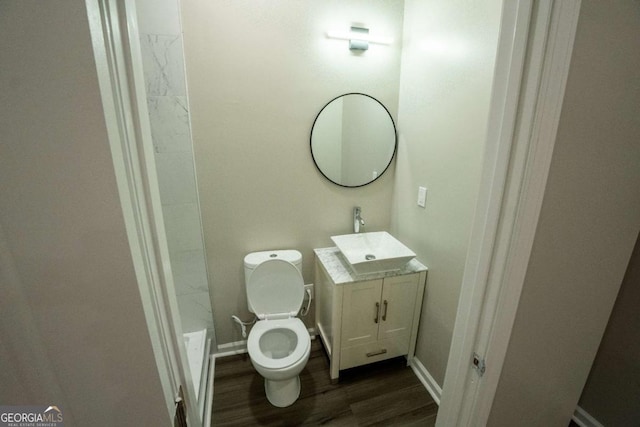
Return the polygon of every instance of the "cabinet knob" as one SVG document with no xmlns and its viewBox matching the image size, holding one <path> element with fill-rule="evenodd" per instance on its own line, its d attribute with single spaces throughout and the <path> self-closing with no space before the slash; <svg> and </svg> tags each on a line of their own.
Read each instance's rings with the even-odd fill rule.
<svg viewBox="0 0 640 427">
<path fill-rule="evenodd" d="M 384 312 L 382 316 L 382 320 L 385 321 L 386 321 L 388 305 L 387 299 L 386 301 L 385 299 L 383 303 L 384 307 Z"/>
<path fill-rule="evenodd" d="M 375 305 L 375 315 L 374 322 L 377 323 L 379 322 L 379 310 L 380 306 L 379 302 L 376 302 Z"/>
</svg>

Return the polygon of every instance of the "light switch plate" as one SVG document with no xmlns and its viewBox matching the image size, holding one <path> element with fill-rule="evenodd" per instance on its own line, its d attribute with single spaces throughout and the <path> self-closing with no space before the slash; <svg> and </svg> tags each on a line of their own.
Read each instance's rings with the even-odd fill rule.
<svg viewBox="0 0 640 427">
<path fill-rule="evenodd" d="M 427 191 L 426 187 L 419 187 L 418 192 L 418 196 L 417 203 L 419 207 L 425 208 L 426 206 L 426 199 Z"/>
</svg>

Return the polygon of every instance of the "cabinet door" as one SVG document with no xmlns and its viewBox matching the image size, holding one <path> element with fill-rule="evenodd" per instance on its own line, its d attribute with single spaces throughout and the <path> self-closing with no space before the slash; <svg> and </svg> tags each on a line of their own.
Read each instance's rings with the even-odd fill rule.
<svg viewBox="0 0 640 427">
<path fill-rule="evenodd" d="M 342 326 L 341 346 L 345 347 L 349 347 L 377 341 L 378 327 L 381 321 L 380 314 L 380 302 L 382 291 L 382 286 L 383 280 L 379 280 L 365 281 L 347 285 L 343 289 Z"/>
<path fill-rule="evenodd" d="M 381 319 L 379 331 L 379 339 L 392 343 L 398 348 L 402 348 L 404 353 L 408 350 L 411 333 L 418 286 L 419 275 L 411 274 L 413 275 L 398 276 L 386 278 L 384 280 L 381 305 Z"/>
</svg>

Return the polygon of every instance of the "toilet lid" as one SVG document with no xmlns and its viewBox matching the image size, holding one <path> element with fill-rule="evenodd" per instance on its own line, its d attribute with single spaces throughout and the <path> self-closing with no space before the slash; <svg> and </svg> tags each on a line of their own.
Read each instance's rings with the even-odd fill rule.
<svg viewBox="0 0 640 427">
<path fill-rule="evenodd" d="M 298 269 L 290 262 L 278 259 L 266 261 L 257 266 L 252 273 L 247 284 L 247 295 L 256 315 L 260 318 L 270 317 L 271 314 L 280 317 L 295 316 L 302 306 L 304 295 L 304 281 Z"/>
</svg>

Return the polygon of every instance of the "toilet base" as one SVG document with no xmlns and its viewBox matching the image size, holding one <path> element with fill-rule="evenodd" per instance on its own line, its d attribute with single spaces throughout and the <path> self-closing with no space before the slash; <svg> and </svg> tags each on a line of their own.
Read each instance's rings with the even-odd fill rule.
<svg viewBox="0 0 640 427">
<path fill-rule="evenodd" d="M 268 400 L 273 406 L 280 407 L 286 407 L 292 405 L 298 398 L 300 394 L 300 381 L 299 376 L 294 376 L 296 377 L 286 380 L 280 381 L 265 379 L 264 383 L 265 393 Z"/>
</svg>

